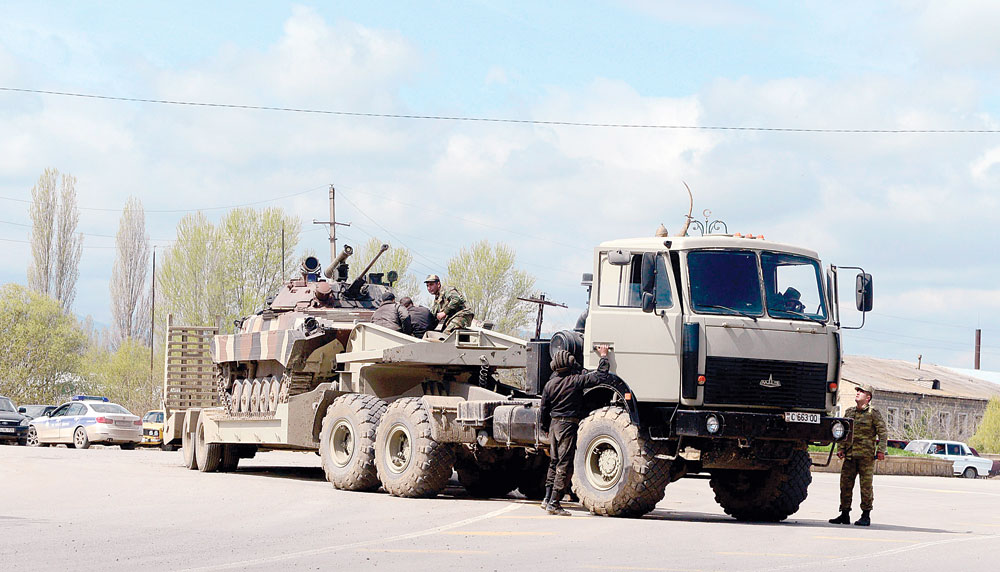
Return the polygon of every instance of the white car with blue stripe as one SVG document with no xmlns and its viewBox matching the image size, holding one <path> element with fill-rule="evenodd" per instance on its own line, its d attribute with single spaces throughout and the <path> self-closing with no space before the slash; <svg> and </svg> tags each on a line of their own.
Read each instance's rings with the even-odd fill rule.
<svg viewBox="0 0 1000 572">
<path fill-rule="evenodd" d="M 66 444 L 74 448 L 87 449 L 92 443 L 113 444 L 120 445 L 122 449 L 133 449 L 142 440 L 142 420 L 120 405 L 112 403 L 104 397 L 78 395 L 73 397 L 71 401 L 56 408 L 49 416 L 32 419 L 28 427 L 27 442 L 28 446 L 45 446 L 57 444 Z"/>
</svg>

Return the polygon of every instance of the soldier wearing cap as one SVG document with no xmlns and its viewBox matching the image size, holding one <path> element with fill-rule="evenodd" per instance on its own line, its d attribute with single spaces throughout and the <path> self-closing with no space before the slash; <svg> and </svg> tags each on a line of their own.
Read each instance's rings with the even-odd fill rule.
<svg viewBox="0 0 1000 572">
<path fill-rule="evenodd" d="M 461 328 L 467 328 L 471 325 L 474 314 L 472 310 L 468 308 L 464 296 L 454 287 L 446 289 L 442 288 L 440 279 L 436 274 L 431 274 L 424 280 L 428 292 L 435 297 L 431 309 L 439 324 L 443 324 L 443 332 L 447 334 Z"/>
<path fill-rule="evenodd" d="M 887 447 L 887 429 L 882 414 L 870 405 L 873 394 L 871 386 L 858 385 L 856 395 L 856 407 L 849 408 L 844 416 L 853 420 L 853 437 L 851 441 L 839 443 L 837 457 L 843 460 L 840 483 L 840 516 L 830 520 L 831 524 L 850 524 L 850 516 L 855 478 L 860 479 L 862 517 L 853 524 L 860 526 L 870 526 L 870 513 L 873 507 L 873 480 L 876 460 L 884 460 Z"/>
</svg>

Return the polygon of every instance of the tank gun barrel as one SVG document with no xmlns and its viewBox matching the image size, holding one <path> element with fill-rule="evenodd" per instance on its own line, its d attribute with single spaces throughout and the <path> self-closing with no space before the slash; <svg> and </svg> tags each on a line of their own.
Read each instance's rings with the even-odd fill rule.
<svg viewBox="0 0 1000 572">
<path fill-rule="evenodd" d="M 329 264 L 324 271 L 324 276 L 328 279 L 332 279 L 337 267 L 341 264 L 345 262 L 347 258 L 353 254 L 353 248 L 346 244 L 343 249 L 336 259 Z"/>
<path fill-rule="evenodd" d="M 378 260 L 389 248 L 389 244 L 382 244 L 379 250 L 373 258 L 365 268 L 351 284 L 348 288 L 345 295 L 350 298 L 358 296 L 365 281 L 365 276 Z"/>
</svg>

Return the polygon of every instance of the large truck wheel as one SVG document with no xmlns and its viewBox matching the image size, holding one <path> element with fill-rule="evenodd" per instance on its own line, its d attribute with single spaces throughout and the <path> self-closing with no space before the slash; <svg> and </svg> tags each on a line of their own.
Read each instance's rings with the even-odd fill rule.
<svg viewBox="0 0 1000 572">
<path fill-rule="evenodd" d="M 796 512 L 807 496 L 807 490 L 812 478 L 810 470 L 811 460 L 807 450 L 795 450 L 787 463 L 765 470 L 718 470 L 713 472 L 710 484 L 715 494 L 716 500 L 726 513 L 741 521 L 757 521 L 776 522 L 781 521 Z"/>
<path fill-rule="evenodd" d="M 195 442 L 194 433 L 184 426 L 182 433 L 182 445 L 181 445 L 183 461 L 184 466 L 191 470 L 195 470 L 198 468 L 196 452 L 195 451 Z"/>
<path fill-rule="evenodd" d="M 239 445 L 231 444 L 222 445 L 222 455 L 220 464 L 218 470 L 221 472 L 235 472 L 238 467 L 240 456 Z"/>
<path fill-rule="evenodd" d="M 323 419 L 320 437 L 320 453 L 326 478 L 339 490 L 368 491 L 379 489 L 380 483 L 375 463 L 374 446 L 378 424 L 387 408 L 386 402 L 372 395 L 348 394 L 337 397 L 329 407 Z"/>
<path fill-rule="evenodd" d="M 378 476 L 385 490 L 394 496 L 407 497 L 434 497 L 445 487 L 452 473 L 455 461 L 455 453 L 450 443 L 440 443 L 432 437 L 431 422 L 428 411 L 419 398 L 403 398 L 389 404 L 376 429 L 375 453 Z"/>
<path fill-rule="evenodd" d="M 216 443 L 207 443 L 205 436 L 205 421 L 203 416 L 199 416 L 195 432 L 195 454 L 199 472 L 214 472 L 218 470 L 222 461 L 223 445 Z"/>
<path fill-rule="evenodd" d="M 664 496 L 669 479 L 669 463 L 655 458 L 657 447 L 631 420 L 628 413 L 622 407 L 605 407 L 593 412 L 580 423 L 574 462 L 573 489 L 583 506 L 596 515 L 633 517 L 642 515 L 652 510 Z"/>
<path fill-rule="evenodd" d="M 517 477 L 518 491 L 528 499 L 535 500 L 541 500 L 544 496 L 545 481 L 547 474 L 550 460 L 548 456 L 542 453 L 530 453 L 526 455 L 524 464 Z"/>
</svg>

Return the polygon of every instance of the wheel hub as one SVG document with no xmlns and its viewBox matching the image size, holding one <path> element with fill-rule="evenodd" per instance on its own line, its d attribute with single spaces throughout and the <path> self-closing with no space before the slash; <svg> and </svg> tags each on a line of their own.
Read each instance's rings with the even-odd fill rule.
<svg viewBox="0 0 1000 572">
<path fill-rule="evenodd" d="M 387 467 L 394 473 L 402 473 L 407 467 L 409 463 L 411 455 L 411 444 L 410 435 L 406 427 L 400 424 L 391 427 L 386 438 L 386 457 Z"/>
<path fill-rule="evenodd" d="M 336 423 L 332 431 L 331 443 L 333 463 L 339 467 L 344 467 L 349 463 L 353 456 L 355 446 L 354 439 L 354 435 L 350 424 L 345 418 Z"/>
<path fill-rule="evenodd" d="M 599 490 L 607 490 L 615 486 L 620 480 L 623 473 L 623 456 L 617 442 L 607 436 L 603 436 L 592 442 L 587 450 L 586 459 L 586 477 L 592 486 Z"/>
</svg>

